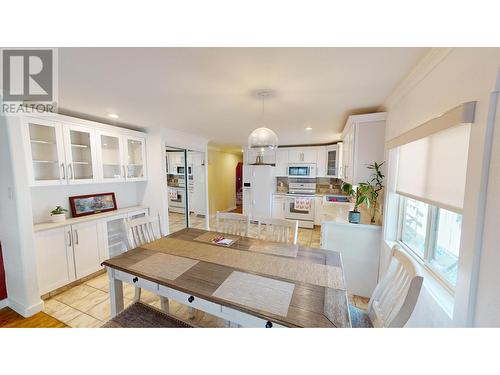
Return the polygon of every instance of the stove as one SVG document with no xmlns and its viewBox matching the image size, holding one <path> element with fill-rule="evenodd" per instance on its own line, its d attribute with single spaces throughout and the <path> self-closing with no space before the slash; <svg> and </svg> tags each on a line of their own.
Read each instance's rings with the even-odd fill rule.
<svg viewBox="0 0 500 375">
<path fill-rule="evenodd" d="M 301 195 L 315 195 L 316 193 L 316 183 L 289 183 L 288 190 L 288 194 Z"/>
</svg>

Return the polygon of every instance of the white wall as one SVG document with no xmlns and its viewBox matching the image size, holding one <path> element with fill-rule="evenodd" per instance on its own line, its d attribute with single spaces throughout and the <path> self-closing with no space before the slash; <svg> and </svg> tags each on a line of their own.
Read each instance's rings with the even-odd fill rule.
<svg viewBox="0 0 500 375">
<path fill-rule="evenodd" d="M 0 173 L 1 177 L 0 182 L 0 239 L 2 243 L 9 306 L 23 316 L 29 316 L 41 310 L 43 305 L 39 298 L 33 239 L 33 223 L 31 211 L 31 198 L 28 183 L 27 170 L 19 166 L 24 166 L 24 151 L 21 134 L 21 125 L 17 118 L 8 118 L 0 116 Z M 12 196 L 8 191 L 15 192 Z"/>
<path fill-rule="evenodd" d="M 61 186 L 32 187 L 31 190 L 33 219 L 34 223 L 46 222 L 50 220 L 49 212 L 56 206 L 61 206 L 69 210 L 67 215 L 71 216 L 69 201 L 70 196 L 99 193 L 114 192 L 118 208 L 133 206 L 142 204 L 147 182 L 128 182 L 126 183 L 86 184 L 79 185 Z"/>
<path fill-rule="evenodd" d="M 489 96 L 494 88 L 497 72 L 500 67 L 500 48 L 459 48 L 455 49 L 435 49 L 395 91 L 384 104 L 388 111 L 386 139 L 391 139 L 467 101 L 477 101 L 476 119 L 471 131 L 464 207 L 459 269 L 453 316 L 453 320 L 449 319 L 437 300 L 427 293 L 427 288 L 410 323 L 420 326 L 433 326 L 450 323 L 456 326 L 470 326 L 473 310 L 468 310 L 473 302 L 474 286 L 471 282 L 474 268 L 474 260 L 480 251 L 479 247 L 481 236 L 479 206 L 480 208 L 482 166 L 485 144 L 485 133 L 489 104 Z M 480 290 L 491 291 L 498 289 L 498 276 L 492 277 L 485 276 L 482 268 Z M 489 249 L 483 252 L 481 263 L 500 265 L 500 252 Z M 495 319 L 478 318 L 474 321 L 474 325 L 491 324 L 500 327 L 500 311 L 494 310 Z M 386 216 L 386 224 L 397 213 L 388 202 Z M 494 296 L 489 293 L 489 303 L 500 304 L 500 293 Z M 386 262 L 389 247 L 383 245 L 381 261 Z M 490 210 L 500 210 L 500 203 L 498 199 L 492 203 Z M 479 299 L 477 309 L 483 311 L 482 305 L 488 301 Z M 386 231 L 386 237 L 392 235 Z M 491 318 L 492 312 L 486 314 Z M 484 246 L 492 246 L 492 242 Z M 496 279 L 496 284 L 491 283 Z"/>
</svg>

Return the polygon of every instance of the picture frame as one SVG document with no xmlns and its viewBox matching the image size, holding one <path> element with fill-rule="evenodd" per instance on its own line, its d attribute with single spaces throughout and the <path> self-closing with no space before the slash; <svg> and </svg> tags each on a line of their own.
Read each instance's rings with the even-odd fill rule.
<svg viewBox="0 0 500 375">
<path fill-rule="evenodd" d="M 101 193 L 85 195 L 73 196 L 69 197 L 71 211 L 73 217 L 78 217 L 96 214 L 99 213 L 117 210 L 116 198 L 114 192 L 108 193 Z"/>
</svg>

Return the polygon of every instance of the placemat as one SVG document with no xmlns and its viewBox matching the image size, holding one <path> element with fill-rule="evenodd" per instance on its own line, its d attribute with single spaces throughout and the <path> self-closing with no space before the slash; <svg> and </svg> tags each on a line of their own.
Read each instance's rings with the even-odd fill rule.
<svg viewBox="0 0 500 375">
<path fill-rule="evenodd" d="M 339 267 L 311 263 L 295 259 L 292 259 L 254 252 L 246 252 L 220 246 L 214 246 L 198 242 L 182 240 L 174 238 L 165 237 L 142 246 L 142 248 L 169 254 L 222 265 L 243 270 L 282 278 L 336 289 L 345 290 L 345 284 L 342 269 Z"/>
<path fill-rule="evenodd" d="M 142 273 L 158 276 L 170 280 L 174 280 L 199 262 L 199 261 L 183 257 L 161 253 L 157 253 L 129 267 L 131 270 L 135 270 Z"/>
<path fill-rule="evenodd" d="M 295 286 L 295 284 L 256 275 L 235 271 L 234 270 L 212 295 L 213 296 L 245 306 L 257 309 L 280 316 L 287 316 L 288 310 Z"/>
<path fill-rule="evenodd" d="M 249 248 L 250 251 L 258 252 L 260 253 L 273 255 L 284 256 L 293 258 L 297 257 L 298 250 L 299 246 L 297 245 L 292 245 L 288 244 L 284 246 L 284 244 L 277 243 L 273 243 L 266 241 L 262 241 L 251 245 Z"/>
</svg>

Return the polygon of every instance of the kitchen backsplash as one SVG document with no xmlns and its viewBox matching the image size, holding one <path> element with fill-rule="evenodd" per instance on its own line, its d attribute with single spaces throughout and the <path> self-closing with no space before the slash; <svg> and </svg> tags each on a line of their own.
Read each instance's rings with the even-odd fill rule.
<svg viewBox="0 0 500 375">
<path fill-rule="evenodd" d="M 288 182 L 316 182 L 316 192 L 319 194 L 343 194 L 341 190 L 342 181 L 340 179 L 332 178 L 326 178 L 294 179 L 286 177 L 277 177 L 277 192 L 282 193 L 288 193 Z"/>
</svg>

